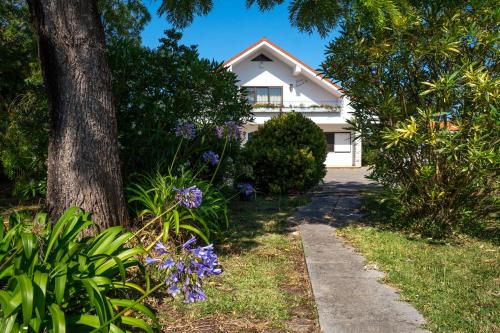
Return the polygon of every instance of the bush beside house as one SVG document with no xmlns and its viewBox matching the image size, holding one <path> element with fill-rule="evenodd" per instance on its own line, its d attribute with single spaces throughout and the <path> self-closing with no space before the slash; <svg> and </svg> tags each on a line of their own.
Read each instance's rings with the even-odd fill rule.
<svg viewBox="0 0 500 333">
<path fill-rule="evenodd" d="M 285 193 L 303 191 L 309 189 L 318 183 L 326 174 L 324 163 L 326 156 L 326 141 L 323 131 L 311 120 L 299 113 L 294 112 L 281 115 L 272 119 L 264 124 L 258 131 L 254 132 L 252 138 L 245 147 L 245 157 L 248 165 L 252 166 L 256 185 L 262 191 L 274 193 Z"/>
</svg>

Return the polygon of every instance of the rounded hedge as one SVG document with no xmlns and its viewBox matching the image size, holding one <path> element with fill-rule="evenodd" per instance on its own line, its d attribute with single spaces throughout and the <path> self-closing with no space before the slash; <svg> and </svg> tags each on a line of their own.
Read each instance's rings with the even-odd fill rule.
<svg viewBox="0 0 500 333">
<path fill-rule="evenodd" d="M 247 161 L 253 168 L 254 179 L 258 188 L 266 192 L 277 193 L 285 193 L 303 191 L 315 186 L 326 174 L 324 162 L 326 158 L 326 140 L 323 132 L 313 121 L 299 113 L 292 112 L 282 114 L 268 121 L 254 133 L 245 147 L 245 154 Z"/>
</svg>

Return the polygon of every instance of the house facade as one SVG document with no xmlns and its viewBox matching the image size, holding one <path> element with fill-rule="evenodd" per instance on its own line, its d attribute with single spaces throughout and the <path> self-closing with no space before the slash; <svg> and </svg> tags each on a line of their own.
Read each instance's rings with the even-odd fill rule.
<svg viewBox="0 0 500 333">
<path fill-rule="evenodd" d="M 340 87 L 322 76 L 316 71 L 267 39 L 263 38 L 224 63 L 226 67 L 237 75 L 240 85 L 245 88 L 249 102 L 253 105 L 254 120 L 244 126 L 248 137 L 268 120 L 284 112 L 299 112 L 314 121 L 324 132 L 326 137 L 328 153 L 325 163 L 326 167 L 361 167 L 361 140 L 357 138 L 356 133 L 347 129 L 349 126 L 346 121 L 351 118 L 353 110 L 349 105 L 349 100 L 343 95 Z"/>
</svg>

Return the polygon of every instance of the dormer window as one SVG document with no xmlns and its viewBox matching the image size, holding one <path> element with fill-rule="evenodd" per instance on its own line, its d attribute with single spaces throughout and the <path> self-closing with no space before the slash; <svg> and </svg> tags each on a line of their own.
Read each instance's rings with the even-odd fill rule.
<svg viewBox="0 0 500 333">
<path fill-rule="evenodd" d="M 258 62 L 272 62 L 273 60 L 266 56 L 267 55 L 261 54 L 259 55 L 251 60 L 251 61 Z"/>
</svg>

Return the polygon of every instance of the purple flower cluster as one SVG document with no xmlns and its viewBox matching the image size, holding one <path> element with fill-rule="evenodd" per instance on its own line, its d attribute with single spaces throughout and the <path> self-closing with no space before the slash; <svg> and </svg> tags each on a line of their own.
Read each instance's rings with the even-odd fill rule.
<svg viewBox="0 0 500 333">
<path fill-rule="evenodd" d="M 242 138 L 243 133 L 240 126 L 237 125 L 236 122 L 232 121 L 228 121 L 224 123 L 226 124 L 225 125 L 219 126 L 216 127 L 216 136 L 219 138 L 223 138 L 226 134 L 230 140 L 231 139 L 238 140 Z"/>
<path fill-rule="evenodd" d="M 249 199 L 255 192 L 255 191 L 252 185 L 248 183 L 241 183 L 243 184 L 238 184 L 238 186 L 239 192 L 241 197 L 245 199 Z"/>
<path fill-rule="evenodd" d="M 169 251 L 166 246 L 159 242 L 154 247 L 155 256 L 148 256 L 146 259 L 146 264 L 156 268 L 156 272 L 161 278 L 165 280 L 167 287 L 167 292 L 173 297 L 180 293 L 184 294 L 184 303 L 190 303 L 205 300 L 206 296 L 203 290 L 203 279 L 215 275 L 220 275 L 222 271 L 212 244 L 202 247 L 197 247 L 193 248 L 192 245 L 196 242 L 196 238 L 194 236 L 181 246 L 179 254 L 175 250 Z M 175 253 L 175 260 L 170 253 Z"/>
<path fill-rule="evenodd" d="M 211 164 L 213 166 L 217 165 L 219 162 L 219 155 L 212 151 L 207 151 L 202 154 L 203 160 L 204 158 L 205 163 Z"/>
<path fill-rule="evenodd" d="M 195 124 L 191 123 L 178 123 L 175 128 L 175 135 L 179 137 L 183 137 L 185 139 L 190 140 L 195 138 L 196 134 L 196 128 Z"/>
<path fill-rule="evenodd" d="M 177 189 L 173 189 L 178 192 L 175 197 L 176 200 L 180 205 L 190 209 L 197 208 L 201 205 L 202 201 L 203 194 L 201 190 L 195 185 L 187 188 Z"/>
</svg>

